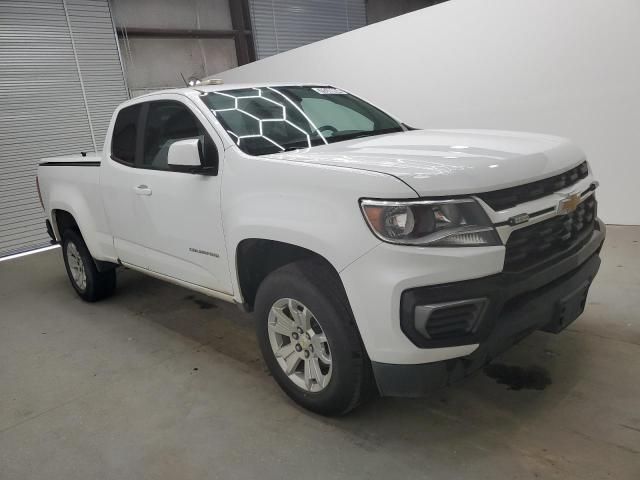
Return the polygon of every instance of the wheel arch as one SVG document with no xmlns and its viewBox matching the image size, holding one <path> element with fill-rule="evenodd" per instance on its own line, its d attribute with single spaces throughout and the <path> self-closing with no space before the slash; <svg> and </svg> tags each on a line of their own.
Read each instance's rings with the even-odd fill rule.
<svg viewBox="0 0 640 480">
<path fill-rule="evenodd" d="M 79 232 L 93 257 L 96 257 L 100 250 L 96 236 L 98 230 L 95 215 L 93 215 L 86 202 L 81 198 L 76 195 L 76 192 L 71 192 L 69 199 L 59 199 L 57 195 L 51 202 L 50 213 L 50 218 L 56 239 L 61 242 L 63 233 L 67 227 Z"/>
<path fill-rule="evenodd" d="M 304 259 L 313 259 L 330 271 L 335 278 L 341 290 L 346 293 L 338 272 L 331 262 L 317 252 L 291 243 L 275 240 L 259 238 L 248 238 L 243 240 L 236 246 L 235 261 L 237 280 L 244 310 L 253 311 L 256 293 L 261 283 L 270 273 L 283 266 Z"/>
<path fill-rule="evenodd" d="M 93 261 L 98 271 L 101 272 L 112 270 L 117 267 L 117 264 L 110 262 L 96 259 L 92 252 L 91 247 L 82 231 L 78 222 L 73 214 L 67 210 L 60 208 L 55 208 L 51 210 L 51 221 L 56 239 L 62 244 L 63 240 L 63 232 L 68 229 L 72 230 L 78 233 L 85 243 L 89 252 L 92 256 Z"/>
<path fill-rule="evenodd" d="M 51 221 L 56 239 L 61 242 L 63 232 L 67 229 L 71 229 L 77 231 L 82 237 L 82 233 L 78 224 L 73 214 L 66 210 L 59 208 L 51 210 Z"/>
</svg>

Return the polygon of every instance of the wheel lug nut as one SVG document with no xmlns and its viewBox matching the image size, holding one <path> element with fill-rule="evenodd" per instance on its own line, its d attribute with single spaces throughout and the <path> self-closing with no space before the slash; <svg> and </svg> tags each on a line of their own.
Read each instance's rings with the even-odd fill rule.
<svg viewBox="0 0 640 480">
<path fill-rule="evenodd" d="M 297 329 L 298 333 L 302 334 L 303 332 L 302 328 L 298 327 Z"/>
<path fill-rule="evenodd" d="M 298 334 L 294 332 L 292 335 L 293 338 L 297 340 L 299 338 Z"/>
<path fill-rule="evenodd" d="M 306 349 L 304 353 L 305 358 L 309 358 L 310 354 L 308 350 L 307 352 Z"/>
<path fill-rule="evenodd" d="M 302 346 L 301 348 L 300 344 L 296 344 L 295 346 L 295 350 L 299 352 L 302 350 Z"/>
<path fill-rule="evenodd" d="M 306 335 L 305 333 L 306 338 L 310 340 L 311 337 L 310 336 L 307 332 Z"/>
</svg>

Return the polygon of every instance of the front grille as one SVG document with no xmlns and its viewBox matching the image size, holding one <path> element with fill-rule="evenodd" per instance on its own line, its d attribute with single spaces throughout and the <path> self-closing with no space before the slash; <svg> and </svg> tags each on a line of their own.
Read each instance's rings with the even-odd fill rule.
<svg viewBox="0 0 640 480">
<path fill-rule="evenodd" d="M 515 231 L 511 234 L 506 244 L 506 249 L 504 271 L 510 271 L 522 270 L 546 260 L 561 252 L 578 247 L 588 240 L 595 227 L 597 204 L 594 194 L 580 204 L 573 213 L 555 217 Z"/>
<path fill-rule="evenodd" d="M 477 196 L 487 203 L 493 210 L 498 211 L 513 207 L 521 203 L 541 198 L 559 190 L 570 186 L 587 177 L 588 173 L 587 161 L 583 163 L 564 173 L 548 178 L 527 184 L 500 190 L 478 194 Z"/>
</svg>

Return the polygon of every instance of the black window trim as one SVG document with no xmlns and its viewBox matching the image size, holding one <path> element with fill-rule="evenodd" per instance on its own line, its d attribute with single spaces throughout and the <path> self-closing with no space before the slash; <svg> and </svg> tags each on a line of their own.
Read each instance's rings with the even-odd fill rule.
<svg viewBox="0 0 640 480">
<path fill-rule="evenodd" d="M 139 118 L 139 133 L 136 139 L 136 144 L 135 163 L 134 161 L 135 168 L 143 168 L 142 163 L 144 156 L 144 144 L 146 132 L 146 127 L 149 108 L 150 101 L 141 103 L 142 106 Z"/>
</svg>

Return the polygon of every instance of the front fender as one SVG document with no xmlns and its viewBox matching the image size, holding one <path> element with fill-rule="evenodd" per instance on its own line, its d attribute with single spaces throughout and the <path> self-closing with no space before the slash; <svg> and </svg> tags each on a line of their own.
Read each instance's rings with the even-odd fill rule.
<svg viewBox="0 0 640 480">
<path fill-rule="evenodd" d="M 231 256 L 229 264 L 234 285 L 234 292 L 240 292 L 236 265 L 234 260 L 239 242 L 249 238 L 272 240 L 295 245 L 312 251 L 323 257 L 339 272 L 381 242 L 369 230 L 359 208 L 359 199 L 363 197 L 386 198 L 415 198 L 416 193 L 397 178 L 384 174 L 339 167 L 330 167 L 299 162 L 238 155 L 226 162 L 222 193 L 223 226 L 227 243 L 227 250 Z"/>
</svg>

